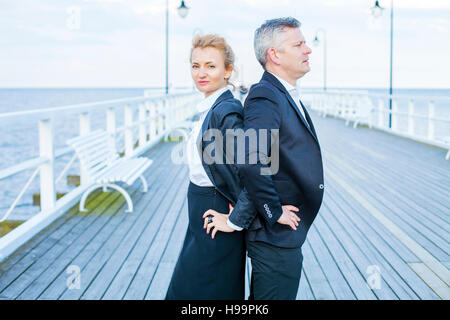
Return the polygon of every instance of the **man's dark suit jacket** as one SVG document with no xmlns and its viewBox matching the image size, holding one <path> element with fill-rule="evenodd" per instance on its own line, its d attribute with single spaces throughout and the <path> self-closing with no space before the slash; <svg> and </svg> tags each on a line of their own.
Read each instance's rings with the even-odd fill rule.
<svg viewBox="0 0 450 320">
<path fill-rule="evenodd" d="M 239 200 L 229 218 L 231 222 L 248 230 L 248 240 L 253 241 L 262 241 L 279 247 L 292 248 L 300 247 L 304 242 L 308 231 L 320 208 L 324 192 L 323 169 L 320 146 L 311 119 L 304 107 L 304 111 L 307 119 L 304 119 L 290 95 L 281 83 L 272 74 L 265 72 L 260 82 L 252 86 L 244 105 L 244 130 L 253 129 L 279 129 L 279 152 L 279 171 L 272 175 L 261 175 L 261 169 L 271 166 L 262 164 L 259 157 L 256 164 L 249 164 L 250 153 L 255 152 L 251 146 L 246 146 L 246 163 L 238 166 L 242 181 L 245 188 L 239 195 Z M 301 220 L 296 230 L 292 230 L 289 226 L 276 223 L 282 213 L 282 205 L 290 204 L 299 208 L 298 216 Z M 248 210 L 248 198 L 253 204 L 257 211 Z M 268 148 L 268 157 L 274 154 L 272 149 Z M 240 209 L 240 204 L 245 204 L 244 209 Z"/>
</svg>

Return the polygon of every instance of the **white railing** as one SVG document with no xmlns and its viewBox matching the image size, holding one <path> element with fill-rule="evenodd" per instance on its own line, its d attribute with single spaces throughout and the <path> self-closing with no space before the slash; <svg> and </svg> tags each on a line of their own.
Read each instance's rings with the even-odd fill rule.
<svg viewBox="0 0 450 320">
<path fill-rule="evenodd" d="M 364 124 L 377 129 L 449 150 L 450 146 L 450 96 L 436 96 L 418 95 L 414 96 L 399 94 L 392 96 L 392 110 L 389 109 L 389 95 L 377 94 L 370 94 L 366 92 L 336 90 L 336 91 L 312 91 L 305 90 L 304 93 L 312 109 L 323 117 L 330 116 L 346 120 L 346 125 L 353 120 L 355 129 L 358 124 Z M 448 116 L 436 113 L 436 103 L 442 108 L 446 108 Z M 416 104 L 420 104 L 421 113 L 417 111 Z M 450 156 L 450 150 L 446 155 L 447 161 Z M 389 117 L 391 117 L 391 127 L 389 127 Z M 398 108 L 401 103 L 402 109 Z"/>
<path fill-rule="evenodd" d="M 28 170 L 33 170 L 33 172 L 5 213 L 0 213 L 0 222 L 8 218 L 38 173 L 40 181 L 40 201 L 41 211 L 7 234 L 0 239 L 0 261 L 1 261 L 37 233 L 78 202 L 81 195 L 89 186 L 84 170 L 80 166 L 80 185 L 57 200 L 55 186 L 58 181 L 63 178 L 76 159 L 75 154 L 70 160 L 59 175 L 55 178 L 55 160 L 75 152 L 67 146 L 55 151 L 54 143 L 55 139 L 54 123 L 69 115 L 76 115 L 79 120 L 79 134 L 83 135 L 91 132 L 91 114 L 103 113 L 106 120 L 106 130 L 118 138 L 123 137 L 124 157 L 133 157 L 143 153 L 163 139 L 165 135 L 186 119 L 196 114 L 196 103 L 203 97 L 197 92 L 153 97 L 149 96 L 137 97 L 60 107 L 0 114 L 0 125 L 13 123 L 26 117 L 38 122 L 39 133 L 36 141 L 39 145 L 39 156 L 31 159 L 27 159 L 19 163 L 6 168 L 0 168 L 0 181 Z M 116 115 L 121 112 L 123 116 L 123 126 L 117 127 Z"/>
</svg>

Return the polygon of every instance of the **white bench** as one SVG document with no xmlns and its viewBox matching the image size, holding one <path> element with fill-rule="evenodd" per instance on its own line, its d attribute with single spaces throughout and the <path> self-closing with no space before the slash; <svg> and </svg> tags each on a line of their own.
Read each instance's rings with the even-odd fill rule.
<svg viewBox="0 0 450 320">
<path fill-rule="evenodd" d="M 153 160 L 144 157 L 130 158 L 120 158 L 116 150 L 114 137 L 109 133 L 103 130 L 96 130 L 91 133 L 73 138 L 66 142 L 73 148 L 79 159 L 82 170 L 87 179 L 86 183 L 93 184 L 83 194 L 80 201 L 80 211 L 86 212 L 85 206 L 85 202 L 89 194 L 94 190 L 102 187 L 104 192 L 109 188 L 119 191 L 126 199 L 128 206 L 127 212 L 133 212 L 133 204 L 128 192 L 114 182 L 123 182 L 131 186 L 138 178 L 142 181 L 143 187 L 143 192 L 147 192 L 148 188 L 146 180 L 144 179 L 143 172 L 152 164 Z"/>
<path fill-rule="evenodd" d="M 373 105 L 369 99 L 364 99 L 364 101 L 363 101 L 357 105 L 358 106 L 345 115 L 346 122 L 345 124 L 347 127 L 352 120 L 354 123 L 353 128 L 357 128 L 358 124 L 361 123 L 366 123 L 370 126 L 368 127 L 371 128 L 370 122 L 369 120 L 372 114 L 372 113 L 375 109 Z"/>
<path fill-rule="evenodd" d="M 445 157 L 446 160 L 449 160 L 450 158 L 450 136 L 447 136 L 443 138 L 444 143 L 447 145 L 448 149 L 447 153 Z"/>
<path fill-rule="evenodd" d="M 187 141 L 190 133 L 192 130 L 195 123 L 195 121 L 187 120 L 178 123 L 169 131 L 167 131 L 164 137 L 164 140 L 168 141 L 169 136 L 171 136 L 176 131 L 180 132 L 182 137 L 183 137 L 184 141 Z"/>
</svg>

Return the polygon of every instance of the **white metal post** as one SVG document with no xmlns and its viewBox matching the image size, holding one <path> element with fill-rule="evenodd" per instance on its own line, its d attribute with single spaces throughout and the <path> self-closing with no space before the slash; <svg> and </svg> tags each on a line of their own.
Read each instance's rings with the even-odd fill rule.
<svg viewBox="0 0 450 320">
<path fill-rule="evenodd" d="M 378 102 L 378 126 L 380 127 L 384 127 L 384 103 L 382 99 L 379 99 Z"/>
<path fill-rule="evenodd" d="M 133 122 L 133 108 L 130 106 L 126 106 L 124 112 L 124 119 L 125 131 L 124 135 L 125 149 L 125 155 L 128 156 L 132 154 L 133 150 L 133 130 L 132 126 Z"/>
<path fill-rule="evenodd" d="M 116 116 L 115 109 L 113 108 L 108 108 L 107 111 L 106 128 L 108 133 L 115 134 L 116 128 Z"/>
<path fill-rule="evenodd" d="M 40 200 L 41 210 L 44 211 L 48 210 L 54 207 L 56 200 L 54 172 L 54 156 L 53 133 L 53 124 L 51 119 L 39 120 L 39 144 L 40 156 L 48 159 L 46 162 L 40 165 Z"/>
<path fill-rule="evenodd" d="M 166 105 L 163 111 L 164 117 L 164 129 L 162 130 L 167 130 L 171 125 L 170 120 L 171 122 L 171 115 L 172 107 L 173 109 L 176 105 L 175 100 L 174 98 L 168 98 L 170 99 L 166 99 Z"/>
<path fill-rule="evenodd" d="M 434 122 L 435 110 L 434 101 L 432 100 L 430 100 L 428 106 L 428 139 L 433 140 L 434 140 L 434 130 L 435 132 Z"/>
<path fill-rule="evenodd" d="M 86 113 L 81 113 L 79 117 L 79 125 L 80 125 L 79 129 L 80 135 L 84 135 L 89 133 L 90 131 L 90 115 L 87 111 Z"/>
<path fill-rule="evenodd" d="M 412 136 L 413 135 L 414 135 L 415 126 L 414 117 L 414 100 L 412 99 L 410 99 L 408 105 L 408 134 Z"/>
<path fill-rule="evenodd" d="M 140 104 L 139 107 L 139 145 L 140 147 L 145 145 L 146 143 L 146 137 L 147 133 L 146 126 L 147 128 L 146 117 L 146 111 L 145 104 Z"/>
<path fill-rule="evenodd" d="M 81 135 L 85 135 L 89 133 L 90 131 L 90 114 L 87 112 L 79 114 L 79 134 Z M 80 184 L 83 185 L 87 183 L 89 183 L 88 178 L 88 174 L 86 169 L 82 163 L 80 163 Z"/>
<path fill-rule="evenodd" d="M 392 101 L 392 110 L 390 111 L 391 113 L 392 125 L 391 127 L 393 131 L 397 131 L 398 129 L 398 105 L 397 100 L 393 98 Z"/>
<path fill-rule="evenodd" d="M 150 119 L 150 140 L 152 140 L 155 138 L 156 134 L 156 105 L 153 101 L 153 103 L 149 103 Z"/>
<path fill-rule="evenodd" d="M 158 135 L 161 135 L 163 131 L 163 123 L 164 119 L 163 115 L 163 111 L 165 104 L 165 100 L 161 100 L 158 104 Z"/>
</svg>

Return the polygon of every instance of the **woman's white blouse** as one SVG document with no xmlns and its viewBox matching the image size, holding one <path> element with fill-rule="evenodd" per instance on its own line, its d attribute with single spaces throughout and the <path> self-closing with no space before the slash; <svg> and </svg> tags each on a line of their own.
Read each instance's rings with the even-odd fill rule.
<svg viewBox="0 0 450 320">
<path fill-rule="evenodd" d="M 202 125 L 208 112 L 212 106 L 219 96 L 229 89 L 226 87 L 218 90 L 208 97 L 203 100 L 197 105 L 197 109 L 201 114 L 199 121 L 196 122 L 192 130 L 187 142 L 187 157 L 189 168 L 189 178 L 191 182 L 199 186 L 204 187 L 213 187 L 213 184 L 207 175 L 204 169 L 200 158 L 198 149 L 196 143 L 201 130 Z"/>
</svg>

